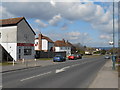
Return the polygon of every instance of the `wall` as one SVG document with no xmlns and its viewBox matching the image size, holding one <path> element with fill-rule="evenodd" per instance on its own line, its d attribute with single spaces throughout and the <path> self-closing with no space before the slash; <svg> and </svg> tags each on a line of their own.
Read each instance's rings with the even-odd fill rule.
<svg viewBox="0 0 120 90">
<path fill-rule="evenodd" d="M 35 39 L 35 36 L 33 32 L 29 26 L 25 21 L 24 19 L 18 24 L 17 37 L 17 43 L 27 43 L 34 44 L 35 40 L 34 42 Z M 17 59 L 19 59 L 19 55 L 21 55 L 20 59 L 34 59 L 35 53 L 35 51 L 34 46 L 18 46 L 17 49 Z M 32 50 L 32 54 L 30 55 L 24 55 L 24 49 L 27 48 L 31 48 Z M 19 54 L 19 49 L 21 49 L 21 54 Z"/>
<path fill-rule="evenodd" d="M 48 50 L 48 41 L 46 39 L 42 39 L 42 50 Z"/>
<path fill-rule="evenodd" d="M 34 59 L 35 55 L 34 47 L 29 46 L 25 47 L 27 46 L 18 46 L 17 49 L 17 58 L 18 60 L 23 59 L 27 60 L 32 59 Z M 27 48 L 31 48 L 32 50 L 32 54 L 30 55 L 24 55 L 24 49 Z M 20 48 L 21 52 L 19 54 L 19 50 Z M 20 54 L 20 59 L 19 57 Z"/>
<path fill-rule="evenodd" d="M 48 45 L 48 50 L 51 50 L 51 46 L 53 48 L 54 47 L 54 43 L 49 42 Z"/>
<path fill-rule="evenodd" d="M 39 45 L 38 47 L 39 43 L 38 45 L 39 41 L 38 39 L 35 39 L 35 50 L 39 50 Z"/>
<path fill-rule="evenodd" d="M 13 61 L 13 59 L 9 53 L 0 45 L 0 62 Z"/>
<path fill-rule="evenodd" d="M 40 51 L 36 51 L 36 58 L 52 58 L 56 55 L 61 55 L 65 57 L 66 57 L 66 52 L 52 52 L 50 51 L 46 52 Z"/>
<path fill-rule="evenodd" d="M 17 41 L 17 26 L 9 26 L 5 27 L 0 27 L 1 36 L 0 43 L 4 48 L 12 57 L 14 60 L 17 60 L 17 56 L 16 52 L 17 48 L 16 50 L 17 43 L 16 45 Z"/>
<path fill-rule="evenodd" d="M 66 51 L 66 55 L 72 54 L 71 53 L 71 47 L 55 47 L 55 52 L 62 52 Z"/>
<path fill-rule="evenodd" d="M 1 43 L 1 44 L 4 48 L 12 57 L 16 62 L 17 58 L 17 43 Z"/>
<path fill-rule="evenodd" d="M 2 55 L 3 51 L 2 53 L 2 48 L 0 44 L 0 61 L 1 63 L 3 59 Z"/>
<path fill-rule="evenodd" d="M 17 43 L 33 43 L 34 45 L 34 41 L 35 37 L 34 34 L 31 29 L 27 24 L 25 21 L 26 20 L 22 20 L 18 25 L 17 38 Z"/>
<path fill-rule="evenodd" d="M 17 26 L 10 26 L 6 27 L 0 27 L 1 36 L 0 43 L 16 43 L 17 41 L 17 34 L 16 36 L 17 32 Z"/>
</svg>

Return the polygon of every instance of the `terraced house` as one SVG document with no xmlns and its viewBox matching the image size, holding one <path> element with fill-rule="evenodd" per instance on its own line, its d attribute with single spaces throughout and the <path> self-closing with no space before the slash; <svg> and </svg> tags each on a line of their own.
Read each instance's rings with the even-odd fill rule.
<svg viewBox="0 0 120 90">
<path fill-rule="evenodd" d="M 20 17 L 16 18 L 4 19 L 0 20 L 0 43 L 3 48 L 7 51 L 12 58 L 16 61 L 20 59 L 33 59 L 34 57 L 34 43 L 35 33 L 24 17 Z"/>
</svg>

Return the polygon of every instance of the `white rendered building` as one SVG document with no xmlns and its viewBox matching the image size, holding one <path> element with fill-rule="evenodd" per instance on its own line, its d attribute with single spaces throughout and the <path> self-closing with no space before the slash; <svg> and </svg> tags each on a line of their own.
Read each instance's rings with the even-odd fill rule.
<svg viewBox="0 0 120 90">
<path fill-rule="evenodd" d="M 12 57 L 15 61 L 22 59 L 34 59 L 35 52 L 34 51 L 34 43 L 35 33 L 24 17 L 18 17 L 20 18 L 16 18 L 4 19 L 0 20 L 0 43 L 4 48 Z"/>
</svg>

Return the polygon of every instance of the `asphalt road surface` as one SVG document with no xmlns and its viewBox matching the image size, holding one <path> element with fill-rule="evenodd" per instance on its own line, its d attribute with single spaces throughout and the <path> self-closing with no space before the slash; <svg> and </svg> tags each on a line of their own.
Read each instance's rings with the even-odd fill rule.
<svg viewBox="0 0 120 90">
<path fill-rule="evenodd" d="M 7 72 L 2 74 L 2 83 L 3 83 L 2 87 L 5 88 L 87 88 L 89 86 L 96 76 L 101 67 L 105 64 L 106 61 L 103 56 L 97 56 L 99 57 L 90 58 L 86 58 L 75 60 L 68 60 L 65 62 L 58 62 L 61 64 L 57 64 L 41 67 L 29 68 L 29 69 L 13 71 L 11 72 Z"/>
</svg>

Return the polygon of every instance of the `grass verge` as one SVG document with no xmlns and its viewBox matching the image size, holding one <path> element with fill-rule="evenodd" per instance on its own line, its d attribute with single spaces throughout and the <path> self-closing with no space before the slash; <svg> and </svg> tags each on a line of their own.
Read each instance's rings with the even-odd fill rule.
<svg viewBox="0 0 120 90">
<path fill-rule="evenodd" d="M 2 62 L 4 63 L 0 63 L 0 66 L 11 65 L 14 63 L 8 62 Z M 14 64 L 16 64 L 15 62 Z"/>
</svg>

